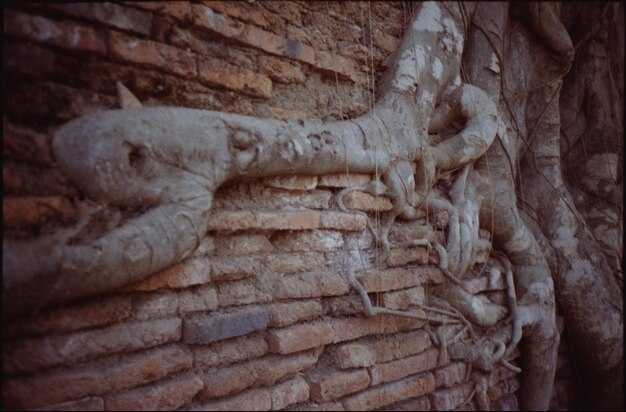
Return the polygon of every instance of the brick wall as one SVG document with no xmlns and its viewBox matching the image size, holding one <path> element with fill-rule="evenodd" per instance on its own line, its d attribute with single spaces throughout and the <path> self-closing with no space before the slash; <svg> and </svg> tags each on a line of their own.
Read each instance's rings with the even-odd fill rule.
<svg viewBox="0 0 626 412">
<path fill-rule="evenodd" d="M 149 278 L 106 295 L 73 302 L 3 324 L 3 402 L 5 408 L 75 410 L 169 409 L 348 410 L 377 409 L 422 410 L 476 409 L 475 401 L 465 403 L 475 386 L 466 376 L 466 365 L 441 358 L 422 321 L 385 317 L 363 318 L 357 294 L 351 290 L 342 271 L 348 260 L 375 302 L 388 308 L 417 310 L 429 288 L 443 280 L 433 261 L 437 256 L 423 248 L 393 250 L 387 267 L 375 263 L 376 248 L 361 214 L 339 212 L 334 197 L 342 188 L 369 182 L 369 174 L 286 176 L 229 182 L 216 193 L 211 228 L 193 256 Z M 55 167 L 50 141 L 56 127 L 85 113 L 119 107 L 115 82 L 122 82 L 147 106 L 174 105 L 280 119 L 334 120 L 360 115 L 370 107 L 377 85 L 400 38 L 412 6 L 404 3 L 316 2 L 203 2 L 136 3 L 14 4 L 5 9 L 4 24 L 5 75 L 3 195 L 3 223 L 10 236 L 39 236 L 75 222 L 80 211 L 95 207 Z M 512 372 L 498 366 L 490 378 L 489 397 L 494 408 L 515 408 L 519 382 Z M 391 240 L 404 240 L 408 233 L 443 239 L 445 217 L 394 225 Z M 571 403 L 573 375 L 564 351 L 553 406 L 562 409 Z M 389 209 L 389 199 L 356 195 L 345 201 L 352 208 L 369 212 L 370 218 Z M 503 284 L 494 288 L 482 274 L 468 281 L 469 289 L 504 302 Z"/>
</svg>

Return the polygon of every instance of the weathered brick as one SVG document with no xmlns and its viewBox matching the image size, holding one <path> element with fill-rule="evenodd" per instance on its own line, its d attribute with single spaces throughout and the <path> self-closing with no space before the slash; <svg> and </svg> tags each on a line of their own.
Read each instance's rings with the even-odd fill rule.
<svg viewBox="0 0 626 412">
<path fill-rule="evenodd" d="M 186 350 L 178 346 L 166 346 L 152 350 L 124 356 L 115 355 L 109 358 L 71 368 L 61 368 L 49 371 L 35 376 L 8 378 L 3 381 L 3 403 L 5 408 L 28 409 L 88 396 L 102 395 L 137 386 L 158 380 L 170 374 L 189 369 L 192 363 L 191 354 Z"/>
<path fill-rule="evenodd" d="M 268 346 L 264 336 L 260 333 L 255 333 L 220 341 L 209 345 L 194 345 L 191 347 L 194 358 L 194 367 L 204 369 L 220 365 L 224 365 L 265 355 L 268 351 Z"/>
<path fill-rule="evenodd" d="M 391 249 L 388 257 L 387 262 L 388 266 L 403 266 L 409 263 L 415 262 L 421 264 L 427 264 L 429 259 L 429 255 L 428 250 L 424 247 L 411 247 L 409 248 L 397 248 Z"/>
<path fill-rule="evenodd" d="M 359 410 L 369 410 L 378 408 L 399 401 L 423 395 L 434 389 L 434 377 L 430 372 L 426 372 L 395 382 L 379 386 L 369 389 L 347 398 L 341 401 L 346 411 Z"/>
<path fill-rule="evenodd" d="M 58 308 L 50 309 L 36 315 L 18 318 L 10 321 L 4 330 L 6 338 L 25 335 L 36 335 L 57 332 L 70 332 L 89 327 L 103 326 L 120 321 L 130 316 L 131 310 L 131 297 L 126 295 L 122 296 L 118 295 L 79 303 L 71 304 Z"/>
<path fill-rule="evenodd" d="M 198 285 L 208 283 L 211 279 L 210 275 L 211 269 L 209 259 L 205 257 L 199 257 L 183 260 L 185 261 L 173 265 L 164 270 L 139 281 L 122 288 L 121 291 L 151 291 L 169 288 L 183 288 L 194 285 Z"/>
<path fill-rule="evenodd" d="M 164 44 L 146 40 L 142 40 L 119 33 L 111 31 L 109 34 L 109 49 L 113 57 L 132 63 L 144 64 L 155 67 L 167 72 L 189 78 L 197 77 L 196 56 L 189 52 Z"/>
<path fill-rule="evenodd" d="M 331 297 L 323 299 L 323 303 L 324 315 L 329 316 L 337 317 L 358 314 L 363 313 L 363 308 L 362 299 L 356 294 L 351 294 L 351 295 L 336 297 Z"/>
<path fill-rule="evenodd" d="M 300 351 L 331 343 L 335 343 L 358 338 L 366 335 L 394 333 L 403 330 L 419 328 L 424 322 L 419 320 L 382 315 L 372 318 L 337 318 L 303 324 L 281 329 L 268 331 L 267 338 L 271 352 L 286 354 Z M 423 315 L 423 311 L 417 311 L 419 313 Z"/>
<path fill-rule="evenodd" d="M 353 191 L 343 197 L 343 203 L 347 208 L 359 210 L 367 212 L 376 212 L 374 211 L 382 212 L 391 210 L 393 206 L 390 200 L 386 197 L 378 196 L 374 196 L 364 192 L 357 191 Z"/>
<path fill-rule="evenodd" d="M 261 71 L 277 82 L 288 84 L 299 84 L 304 83 L 305 77 L 302 71 L 298 66 L 283 60 L 270 56 L 262 56 L 259 57 L 259 67 Z"/>
<path fill-rule="evenodd" d="M 362 186 L 368 184 L 371 180 L 371 175 L 367 174 L 355 173 L 339 173 L 335 174 L 331 174 L 320 176 L 319 179 L 318 186 L 323 187 L 325 186 L 330 187 L 342 188 L 358 186 Z"/>
<path fill-rule="evenodd" d="M 463 403 L 469 396 L 474 388 L 474 382 L 467 382 L 467 383 L 448 389 L 434 391 L 428 395 L 431 403 L 431 407 L 435 410 L 442 411 L 446 411 L 454 409 Z"/>
<path fill-rule="evenodd" d="M 243 280 L 245 281 L 231 282 L 223 282 L 218 285 L 218 300 L 221 307 L 245 305 L 263 300 L 265 300 L 257 296 L 257 291 L 254 280 Z"/>
<path fill-rule="evenodd" d="M 201 376 L 204 382 L 204 387 L 199 395 L 199 399 L 226 396 L 236 393 L 253 386 L 266 386 L 271 385 L 283 379 L 289 378 L 309 368 L 317 362 L 318 355 L 312 350 L 291 356 L 268 356 L 232 366 L 208 371 Z"/>
<path fill-rule="evenodd" d="M 367 340 L 356 342 L 351 342 L 337 347 L 335 353 L 335 361 L 338 366 L 343 369 L 348 368 L 372 366 L 377 363 L 384 363 L 414 355 L 423 351 L 430 347 L 431 343 L 428 335 L 424 330 L 396 334 L 392 336 L 388 336 L 383 340 Z"/>
<path fill-rule="evenodd" d="M 343 405 L 339 402 L 328 402 L 320 404 L 313 403 L 309 403 L 299 406 L 293 408 L 293 410 L 298 411 L 344 411 Z"/>
<path fill-rule="evenodd" d="M 326 263 L 324 254 L 320 252 L 303 252 L 299 253 L 286 253 L 272 254 L 265 256 L 265 265 L 272 271 L 278 273 L 291 273 L 303 271 L 307 271 L 324 266 Z"/>
<path fill-rule="evenodd" d="M 291 230 L 312 229 L 320 227 L 320 213 L 316 211 L 292 211 L 270 212 L 232 211 L 216 212 L 212 216 L 209 223 L 209 230 L 214 230 L 228 232 L 232 232 L 240 230 L 257 229 Z"/>
<path fill-rule="evenodd" d="M 441 271 L 437 268 L 432 266 L 419 266 L 421 267 L 374 270 L 369 270 L 362 274 L 357 274 L 356 278 L 364 287 L 369 292 L 381 292 L 401 289 L 418 286 L 427 283 L 440 283 L 443 279 Z"/>
<path fill-rule="evenodd" d="M 227 399 L 213 402 L 200 404 L 193 407 L 188 410 L 195 411 L 234 411 L 238 410 L 243 411 L 266 411 L 271 409 L 272 405 L 271 395 L 268 389 L 254 389 L 242 393 Z"/>
<path fill-rule="evenodd" d="M 281 120 L 307 120 L 307 115 L 304 111 L 280 108 L 281 107 L 268 106 L 269 113 L 269 117 L 274 119 Z"/>
<path fill-rule="evenodd" d="M 151 13 L 126 7 L 120 4 L 110 3 L 68 3 L 51 5 L 54 9 L 73 16 L 102 23 L 122 30 L 130 31 L 146 35 L 150 35 L 152 23 L 152 17 Z"/>
<path fill-rule="evenodd" d="M 232 280 L 242 279 L 248 277 L 256 275 L 262 268 L 261 259 L 259 258 L 243 256 L 238 257 L 216 258 L 211 259 L 211 277 L 213 281 Z"/>
<path fill-rule="evenodd" d="M 418 221 L 408 223 L 406 222 L 397 222 L 390 228 L 389 239 L 392 242 L 397 243 L 411 240 L 422 239 L 426 239 L 433 243 L 437 241 L 435 232 L 429 225 L 424 225 Z"/>
<path fill-rule="evenodd" d="M 265 14 L 257 8 L 241 2 L 208 1 L 204 1 L 203 3 L 215 11 L 226 15 L 230 17 L 250 23 L 263 28 L 269 28 L 270 24 L 265 17 Z"/>
<path fill-rule="evenodd" d="M 39 227 L 48 221 L 55 220 L 69 221 L 76 213 L 69 199 L 57 196 L 27 196 L 21 197 L 5 196 L 3 199 L 3 224 L 6 229 L 21 229 Z"/>
<path fill-rule="evenodd" d="M 132 6 L 156 12 L 162 14 L 170 16 L 180 21 L 186 21 L 190 20 L 192 15 L 191 6 L 187 1 L 173 1 L 163 2 L 153 1 L 147 2 L 134 1 L 126 3 Z"/>
<path fill-rule="evenodd" d="M 195 288 L 176 292 L 171 291 L 156 293 L 144 294 L 136 296 L 133 303 L 133 317 L 138 320 L 145 320 L 157 318 L 161 318 L 177 314 L 181 315 L 191 312 L 215 310 L 218 306 L 218 300 L 215 288 L 211 286 L 203 286 Z"/>
<path fill-rule="evenodd" d="M 337 74 L 339 77 L 350 80 L 354 82 L 359 78 L 358 70 L 354 62 L 340 55 L 321 50 L 316 50 L 316 61 L 315 68 L 329 74 L 333 75 Z"/>
<path fill-rule="evenodd" d="M 506 285 L 504 280 L 502 276 L 498 277 L 495 282 L 491 283 L 488 276 L 480 276 L 473 279 L 464 282 L 464 286 L 467 291 L 472 294 L 476 294 L 488 290 L 502 290 L 506 289 Z"/>
<path fill-rule="evenodd" d="M 438 387 L 444 387 L 449 388 L 454 386 L 463 381 L 465 378 L 467 370 L 467 365 L 463 362 L 454 362 L 442 368 L 436 370 L 434 373 L 437 388 Z"/>
<path fill-rule="evenodd" d="M 215 254 L 219 256 L 225 256 L 229 257 L 234 256 L 242 256 L 259 253 L 266 253 L 271 252 L 275 249 L 266 236 L 258 234 L 249 234 L 224 235 L 215 238 Z"/>
<path fill-rule="evenodd" d="M 430 406 L 430 402 L 427 396 L 423 396 L 418 398 L 405 401 L 394 404 L 389 408 L 390 410 L 409 411 L 429 411 L 431 410 Z"/>
<path fill-rule="evenodd" d="M 60 404 L 50 405 L 41 408 L 31 409 L 37 411 L 104 411 L 104 400 L 100 397 L 89 397 L 74 401 L 70 401 L 61 403 Z"/>
<path fill-rule="evenodd" d="M 63 364 L 71 364 L 118 352 L 148 348 L 180 339 L 181 329 L 181 320 L 177 318 L 154 321 L 116 324 L 105 328 L 73 333 L 65 335 L 56 335 L 32 339 L 24 339 L 5 344 L 3 348 L 3 364 L 5 373 L 14 373 L 20 371 L 31 371 Z"/>
<path fill-rule="evenodd" d="M 326 230 L 310 230 L 306 231 L 281 231 L 272 236 L 271 241 L 278 249 L 288 251 L 324 251 L 336 249 L 343 245 L 343 240 L 341 232 Z"/>
<path fill-rule="evenodd" d="M 306 191 L 315 189 L 317 185 L 317 176 L 296 175 L 292 176 L 278 176 L 268 177 L 263 180 L 263 184 L 270 187 L 289 190 L 301 190 Z"/>
<path fill-rule="evenodd" d="M 321 227 L 326 228 L 353 231 L 359 231 L 365 229 L 367 225 L 367 217 L 361 214 L 329 211 L 326 211 L 321 213 Z"/>
<path fill-rule="evenodd" d="M 266 307 L 269 313 L 269 327 L 284 327 L 300 321 L 315 319 L 322 316 L 322 304 L 317 300 L 312 300 L 304 301 L 300 300 L 300 301 L 281 303 L 275 303 Z"/>
<path fill-rule="evenodd" d="M 4 31 L 5 35 L 23 37 L 37 41 L 69 49 L 97 52 L 102 53 L 106 53 L 106 47 L 105 43 L 98 33 L 92 29 L 81 26 L 74 23 L 64 22 L 56 22 L 44 17 L 34 16 L 11 10 L 7 10 L 4 19 Z"/>
<path fill-rule="evenodd" d="M 225 61 L 208 56 L 199 56 L 198 61 L 198 70 L 199 80 L 207 85 L 222 88 L 249 95 L 253 97 L 271 98 L 272 92 L 272 83 L 269 77 L 254 72 L 247 69 L 238 67 Z"/>
<path fill-rule="evenodd" d="M 218 315 L 211 314 L 202 316 L 196 315 L 184 320 L 183 325 L 183 342 L 190 343 L 204 344 L 233 337 L 247 334 L 256 330 L 266 329 L 268 321 L 268 315 L 267 310 L 255 307 L 241 310 L 236 312 Z"/>
<path fill-rule="evenodd" d="M 278 275 L 272 279 L 271 286 L 271 293 L 274 299 L 308 298 L 324 296 L 330 296 L 343 295 L 349 293 L 350 287 L 346 279 L 340 274 L 329 272 L 311 272 L 285 276 Z"/>
<path fill-rule="evenodd" d="M 137 410 L 174 410 L 190 402 L 203 386 L 203 382 L 199 377 L 192 373 L 186 373 L 181 376 L 149 385 L 129 390 L 124 391 L 111 395 L 105 397 L 106 410 L 122 411 Z"/>
<path fill-rule="evenodd" d="M 386 308 L 397 310 L 404 310 L 412 306 L 418 306 L 423 304 L 425 300 L 425 293 L 423 287 L 419 286 L 408 289 L 401 290 L 382 294 L 382 305 Z"/>
<path fill-rule="evenodd" d="M 393 381 L 421 372 L 434 369 L 437 365 L 439 354 L 438 349 L 432 348 L 416 355 L 382 364 L 377 364 L 371 367 L 370 372 L 372 380 L 372 385 Z"/>
<path fill-rule="evenodd" d="M 315 64 L 315 50 L 309 46 L 300 43 L 294 40 L 288 38 L 284 38 L 259 28 L 236 21 L 222 14 L 216 13 L 208 7 L 201 5 L 192 5 L 194 14 L 194 24 L 201 29 L 208 31 L 258 49 L 280 56 L 284 56 L 311 64 Z"/>
<path fill-rule="evenodd" d="M 305 380 L 301 377 L 297 377 L 280 384 L 270 389 L 272 402 L 272 410 L 280 410 L 285 408 L 290 405 L 308 400 L 309 396 L 309 386 Z"/>
<path fill-rule="evenodd" d="M 310 385 L 310 393 L 311 399 L 317 402 L 322 402 L 337 399 L 346 395 L 360 391 L 368 387 L 370 383 L 370 377 L 368 373 L 365 369 L 350 371 L 325 371 L 313 374 L 307 378 Z"/>
</svg>

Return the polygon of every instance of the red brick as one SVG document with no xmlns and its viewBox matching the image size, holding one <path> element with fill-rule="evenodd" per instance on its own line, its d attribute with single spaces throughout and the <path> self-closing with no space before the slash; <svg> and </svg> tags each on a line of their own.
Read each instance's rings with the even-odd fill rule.
<svg viewBox="0 0 626 412">
<path fill-rule="evenodd" d="M 211 259 L 211 277 L 213 281 L 232 280 L 242 279 L 247 277 L 254 276 L 261 271 L 262 267 L 260 258 L 242 256 L 238 257 L 216 258 Z"/>
<path fill-rule="evenodd" d="M 418 221 L 408 223 L 406 222 L 396 222 L 391 228 L 389 236 L 389 240 L 396 243 L 419 239 L 426 239 L 433 243 L 437 241 L 435 231 L 428 225 L 423 225 Z"/>
<path fill-rule="evenodd" d="M 288 84 L 301 84 L 305 82 L 305 77 L 302 71 L 298 66 L 283 60 L 270 56 L 263 56 L 259 56 L 259 67 L 261 71 L 277 82 Z"/>
<path fill-rule="evenodd" d="M 305 380 L 301 377 L 297 377 L 280 384 L 270 389 L 272 402 L 272 410 L 280 410 L 285 408 L 290 405 L 308 400 L 309 396 L 309 386 Z"/>
<path fill-rule="evenodd" d="M 97 52 L 102 53 L 106 53 L 106 45 L 98 33 L 92 29 L 81 26 L 74 23 L 62 22 L 56 22 L 46 18 L 38 16 L 32 16 L 19 12 L 7 10 L 4 20 L 4 31 L 5 35 L 23 37 L 37 41 L 69 49 Z"/>
<path fill-rule="evenodd" d="M 3 348 L 4 373 L 14 373 L 20 371 L 32 371 L 64 364 L 71 364 L 123 351 L 143 349 L 180 339 L 181 333 L 181 320 L 177 318 L 144 322 L 116 324 L 105 328 L 73 333 L 65 335 L 54 335 L 43 338 L 24 339 L 5 344 Z"/>
<path fill-rule="evenodd" d="M 57 220 L 69 221 L 76 213 L 69 199 L 56 196 L 50 196 L 46 197 L 34 196 L 17 197 L 5 196 L 3 199 L 3 224 L 6 229 L 21 229 L 38 227 L 51 220 Z"/>
<path fill-rule="evenodd" d="M 213 253 L 215 250 L 215 240 L 211 237 L 206 236 L 201 239 L 200 243 L 196 249 L 195 249 L 190 256 L 192 258 L 199 257 L 203 257 Z"/>
<path fill-rule="evenodd" d="M 326 403 L 318 404 L 314 403 L 310 403 L 299 406 L 292 409 L 298 411 L 344 411 L 343 405 L 339 402 L 328 402 Z"/>
<path fill-rule="evenodd" d="M 298 373 L 308 369 L 317 362 L 318 355 L 312 350 L 291 356 L 268 356 L 232 366 L 208 371 L 201 376 L 204 382 L 204 388 L 199 395 L 200 400 L 210 398 L 231 395 L 253 386 L 266 386 L 271 385 L 283 379 L 292 377 Z"/>
<path fill-rule="evenodd" d="M 322 304 L 317 300 L 304 301 L 300 300 L 300 301 L 281 303 L 275 303 L 267 306 L 269 313 L 269 327 L 284 327 L 301 321 L 315 319 L 322 316 Z"/>
<path fill-rule="evenodd" d="M 316 50 L 316 62 L 315 66 L 317 69 L 332 75 L 336 73 L 339 77 L 353 81 L 353 82 L 357 80 L 359 76 L 357 68 L 354 61 L 348 59 L 340 55 L 321 50 Z"/>
<path fill-rule="evenodd" d="M 257 291 L 254 280 L 246 280 L 239 282 L 225 282 L 218 285 L 218 291 L 217 300 L 218 298 L 221 307 L 230 306 L 246 305 L 250 303 L 254 303 L 263 299 L 257 296 Z"/>
<path fill-rule="evenodd" d="M 409 263 L 415 262 L 421 264 L 427 264 L 429 259 L 429 254 L 427 249 L 423 247 L 413 247 L 409 248 L 397 248 L 391 249 L 387 261 L 387 266 L 403 266 Z"/>
<path fill-rule="evenodd" d="M 428 335 L 425 331 L 421 330 L 395 334 L 397 335 L 388 336 L 383 340 L 366 340 L 357 342 L 353 342 L 338 346 L 335 352 L 335 361 L 341 369 L 349 368 L 370 366 L 375 364 L 389 362 L 397 359 L 401 359 L 421 352 L 430 347 L 431 343 Z"/>
<path fill-rule="evenodd" d="M 59 404 L 44 406 L 46 407 L 32 409 L 38 411 L 104 411 L 104 400 L 100 397 L 89 397 L 74 401 L 64 402 Z"/>
<path fill-rule="evenodd" d="M 318 179 L 316 176 L 295 175 L 291 176 L 275 176 L 266 178 L 263 180 L 263 184 L 270 187 L 289 190 L 299 190 L 308 191 L 316 188 Z"/>
<path fill-rule="evenodd" d="M 151 13 L 126 7 L 120 4 L 110 3 L 69 3 L 67 4 L 55 4 L 50 6 L 57 10 L 61 11 L 72 16 L 94 21 L 108 25 L 122 30 L 135 32 L 140 34 L 149 35 L 151 31 L 152 21 L 152 17 Z"/>
<path fill-rule="evenodd" d="M 190 402 L 203 386 L 202 380 L 193 373 L 186 373 L 186 374 L 167 380 L 134 389 L 121 392 L 105 397 L 106 410 L 122 411 L 137 410 L 174 410 Z"/>
<path fill-rule="evenodd" d="M 435 371 L 434 374 L 437 388 L 442 386 L 448 388 L 452 387 L 457 384 L 462 382 L 465 378 L 467 371 L 467 365 L 463 362 L 455 362 L 446 366 Z"/>
<path fill-rule="evenodd" d="M 419 320 L 382 315 L 371 318 L 335 318 L 298 325 L 283 329 L 268 331 L 267 338 L 271 352 L 286 354 L 300 351 L 332 343 L 355 339 L 366 335 L 394 333 L 403 330 L 419 328 L 424 322 Z"/>
<path fill-rule="evenodd" d="M 365 229 L 367 225 L 367 217 L 360 214 L 328 211 L 326 211 L 321 213 L 321 226 L 325 228 L 352 231 L 359 231 Z"/>
<path fill-rule="evenodd" d="M 341 401 L 346 411 L 359 410 L 369 410 L 378 408 L 396 402 L 426 394 L 434 389 L 434 378 L 431 373 L 427 372 L 398 381 L 372 388 L 347 398 Z"/>
<path fill-rule="evenodd" d="M 24 377 L 6 378 L 3 383 L 3 403 L 5 408 L 28 409 L 88 396 L 102 395 L 152 382 L 174 373 L 189 369 L 192 363 L 191 354 L 186 350 L 178 346 L 166 346 L 152 350 L 124 356 L 115 356 L 73 368 L 60 368 L 34 376 Z"/>
<path fill-rule="evenodd" d="M 216 212 L 212 216 L 209 225 L 209 230 L 232 232 L 240 230 L 257 229 L 290 230 L 313 229 L 320 227 L 320 213 L 316 211 L 293 211 L 271 212 L 233 211 Z"/>
<path fill-rule="evenodd" d="M 442 411 L 448 411 L 456 408 L 468 399 L 474 387 L 474 382 L 467 382 L 465 384 L 448 389 L 434 391 L 428 395 L 431 403 L 431 407 L 435 410 Z"/>
<path fill-rule="evenodd" d="M 189 78 L 195 78 L 197 74 L 196 60 L 195 55 L 189 52 L 164 44 L 146 40 L 142 40 L 119 33 L 111 31 L 109 34 L 109 47 L 113 57 L 128 62 L 152 66 L 163 70 L 167 72 Z"/>
<path fill-rule="evenodd" d="M 339 173 L 335 174 L 331 174 L 320 176 L 319 179 L 318 186 L 323 187 L 323 186 L 332 187 L 342 188 L 358 186 L 362 186 L 368 184 L 371 180 L 371 175 L 367 174 L 355 173 Z"/>
<path fill-rule="evenodd" d="M 134 1 L 126 4 L 136 7 L 157 12 L 158 13 L 170 16 L 180 21 L 186 21 L 190 20 L 192 15 L 191 6 L 187 1 L 152 2 Z"/>
<path fill-rule="evenodd" d="M 324 266 L 326 263 L 324 254 L 320 252 L 304 252 L 300 253 L 284 253 L 267 255 L 265 258 L 265 265 L 272 271 L 278 273 L 291 273 L 303 271 L 307 271 Z"/>
<path fill-rule="evenodd" d="M 295 299 L 342 295 L 346 294 L 350 292 L 350 287 L 345 277 L 337 273 L 327 272 L 310 272 L 300 274 L 283 276 L 277 275 L 272 279 L 271 286 L 271 293 L 274 299 L 278 300 L 283 299 Z"/>
<path fill-rule="evenodd" d="M 230 90 L 255 97 L 260 97 L 268 99 L 272 97 L 272 81 L 265 75 L 256 73 L 247 69 L 238 67 L 222 60 L 207 56 L 200 56 L 198 60 L 198 68 L 199 80 L 207 85 Z"/>
<path fill-rule="evenodd" d="M 350 371 L 326 371 L 311 375 L 308 379 L 310 386 L 310 393 L 311 399 L 317 402 L 327 401 L 337 399 L 346 395 L 360 391 L 368 387 L 370 383 L 370 377 L 368 373 L 365 369 Z"/>
<path fill-rule="evenodd" d="M 223 400 L 196 405 L 188 410 L 195 411 L 266 411 L 271 409 L 272 405 L 271 394 L 267 389 L 254 389 L 242 393 L 236 396 Z"/>
<path fill-rule="evenodd" d="M 210 275 L 211 269 L 209 259 L 205 257 L 198 257 L 189 259 L 171 266 L 166 269 L 140 281 L 129 285 L 120 289 L 122 291 L 151 291 L 168 288 L 183 288 L 194 285 L 198 285 L 208 283 L 211 279 Z"/>
<path fill-rule="evenodd" d="M 268 106 L 269 113 L 269 117 L 273 119 L 289 121 L 287 120 L 307 120 L 307 114 L 300 110 L 296 110 L 286 109 L 278 107 Z"/>
<path fill-rule="evenodd" d="M 424 304 L 425 298 L 425 293 L 423 287 L 418 286 L 413 288 L 400 290 L 399 291 L 389 292 L 382 294 L 382 302 L 384 307 L 396 310 L 404 310 L 412 306 L 418 306 Z"/>
<path fill-rule="evenodd" d="M 266 236 L 258 234 L 237 234 L 235 235 L 224 235 L 220 236 L 215 239 L 215 254 L 219 256 L 243 256 L 258 253 L 266 253 L 271 252 L 275 249 Z"/>
<path fill-rule="evenodd" d="M 392 405 L 391 410 L 408 411 L 429 411 L 431 410 L 430 406 L 430 402 L 427 396 L 423 396 L 418 398 L 405 401 Z"/>
<path fill-rule="evenodd" d="M 360 296 L 354 294 L 337 297 L 332 297 L 323 299 L 324 314 L 328 316 L 338 317 L 343 316 L 359 314 L 363 314 L 363 305 Z"/>
<path fill-rule="evenodd" d="M 357 274 L 357 279 L 364 287 L 369 292 L 381 292 L 408 288 L 418 286 L 427 283 L 439 283 L 444 280 L 441 272 L 438 268 L 431 266 L 421 266 L 419 267 L 375 270 L 370 270 L 362 274 Z"/>
<path fill-rule="evenodd" d="M 371 367 L 370 371 L 372 379 L 372 385 L 393 381 L 421 372 L 436 368 L 439 355 L 439 349 L 432 348 L 416 355 L 386 363 L 375 365 Z"/>
<path fill-rule="evenodd" d="M 272 236 L 271 241 L 278 249 L 288 251 L 324 251 L 336 249 L 343 245 L 343 240 L 341 232 L 325 230 L 311 230 L 307 231 L 281 231 Z"/>
<path fill-rule="evenodd" d="M 23 335 L 36 335 L 57 332 L 70 332 L 89 327 L 102 326 L 120 321 L 130 316 L 131 308 L 131 297 L 118 295 L 64 306 L 60 308 L 48 309 L 40 314 L 11 320 L 4 329 L 5 337 L 13 337 Z"/>
<path fill-rule="evenodd" d="M 377 197 L 364 192 L 357 191 L 353 191 L 344 196 L 343 199 L 344 205 L 349 209 L 354 209 L 369 212 L 379 211 L 377 212 L 390 211 L 393 207 L 391 202 L 388 198 L 380 196 Z"/>
<path fill-rule="evenodd" d="M 269 28 L 270 24 L 266 19 L 263 12 L 259 11 L 258 7 L 251 6 L 248 4 L 241 2 L 208 1 L 204 1 L 203 3 L 215 11 L 226 15 L 230 17 L 250 23 L 263 28 Z"/>
<path fill-rule="evenodd" d="M 268 351 L 268 346 L 264 336 L 259 333 L 254 334 L 250 334 L 221 341 L 208 345 L 195 345 L 191 346 L 194 358 L 194 368 L 206 369 L 214 366 L 223 365 L 259 357 L 265 355 Z"/>
<path fill-rule="evenodd" d="M 183 341 L 188 344 L 199 344 L 208 343 L 233 337 L 244 335 L 257 330 L 261 330 L 266 328 L 268 321 L 268 314 L 266 309 L 255 307 L 239 310 L 235 312 L 217 315 L 213 314 L 199 314 L 185 319 L 183 325 Z"/>
<path fill-rule="evenodd" d="M 161 318 L 177 314 L 182 315 L 189 312 L 213 310 L 218 307 L 218 300 L 215 288 L 211 286 L 202 286 L 197 288 L 175 292 L 171 291 L 158 293 L 142 294 L 135 297 L 133 305 L 133 317 L 138 320 L 145 320 L 157 318 Z"/>
<path fill-rule="evenodd" d="M 254 26 L 245 24 L 218 13 L 202 5 L 192 5 L 194 14 L 194 24 L 200 28 L 207 31 L 244 44 L 279 56 L 283 56 L 302 61 L 311 64 L 315 64 L 315 50 L 309 46 L 300 43 L 294 40 L 281 37 L 267 31 L 258 28 Z"/>
</svg>

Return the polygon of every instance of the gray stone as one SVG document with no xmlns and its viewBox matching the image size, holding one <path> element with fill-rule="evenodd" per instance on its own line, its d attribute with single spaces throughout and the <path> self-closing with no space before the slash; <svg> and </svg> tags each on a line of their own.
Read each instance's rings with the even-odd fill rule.
<svg viewBox="0 0 626 412">
<path fill-rule="evenodd" d="M 255 308 L 247 309 L 232 313 L 228 313 L 216 316 L 211 314 L 186 319 L 183 324 L 183 341 L 187 343 L 204 344 L 229 338 L 244 335 L 257 330 L 261 330 L 266 328 L 269 320 L 268 310 L 256 307 Z"/>
</svg>

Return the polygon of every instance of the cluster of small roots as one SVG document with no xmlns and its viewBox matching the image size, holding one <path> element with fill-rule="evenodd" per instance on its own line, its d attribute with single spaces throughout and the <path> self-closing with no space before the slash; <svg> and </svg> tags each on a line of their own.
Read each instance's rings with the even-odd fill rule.
<svg viewBox="0 0 626 412">
<path fill-rule="evenodd" d="M 400 186 L 405 193 L 398 193 L 396 185 L 382 183 L 391 180 L 389 176 L 375 177 L 369 184 L 345 188 L 336 195 L 336 203 L 342 211 L 362 214 L 368 218 L 367 227 L 378 245 L 382 245 L 382 252 L 377 257 L 377 263 L 383 263 L 388 259 L 391 248 L 420 246 L 437 252 L 438 259 L 431 259 L 445 275 L 445 281 L 427 294 L 427 304 L 414 306 L 420 313 L 409 310 L 396 310 L 374 305 L 366 289 L 357 279 L 354 267 L 346 263 L 345 270 L 350 284 L 358 293 L 362 301 L 364 314 L 369 317 L 380 315 L 400 316 L 426 321 L 426 329 L 434 346 L 439 349 L 438 364 L 444 366 L 452 360 L 465 362 L 467 366 L 465 380 L 473 380 L 476 386 L 464 403 L 470 403 L 474 398 L 480 410 L 490 410 L 487 394 L 488 378 L 497 363 L 519 374 L 522 370 L 506 360 L 518 344 L 522 336 L 522 323 L 518 312 L 512 265 L 505 255 L 496 251 L 490 253 L 500 265 L 493 265 L 489 272 L 490 284 L 500 276 L 505 276 L 508 299 L 508 308 L 484 300 L 472 294 L 465 288 L 463 279 L 476 262 L 478 251 L 484 251 L 487 241 L 478 237 L 478 227 L 477 208 L 467 207 L 468 201 L 467 196 L 476 196 L 475 190 L 467 187 L 467 177 L 470 170 L 469 165 L 460 170 L 451 191 L 452 202 L 432 189 L 425 197 L 414 190 L 413 170 L 408 164 L 394 169 L 395 176 L 402 178 L 403 166 L 406 178 Z M 446 245 L 423 238 L 394 243 L 388 239 L 391 227 L 398 217 L 409 221 L 423 218 L 428 214 L 432 215 L 444 211 L 449 215 Z M 376 226 L 365 212 L 346 208 L 343 198 L 353 191 L 360 191 L 375 196 L 386 196 L 392 199 L 393 209 L 380 217 L 381 224 Z"/>
</svg>

